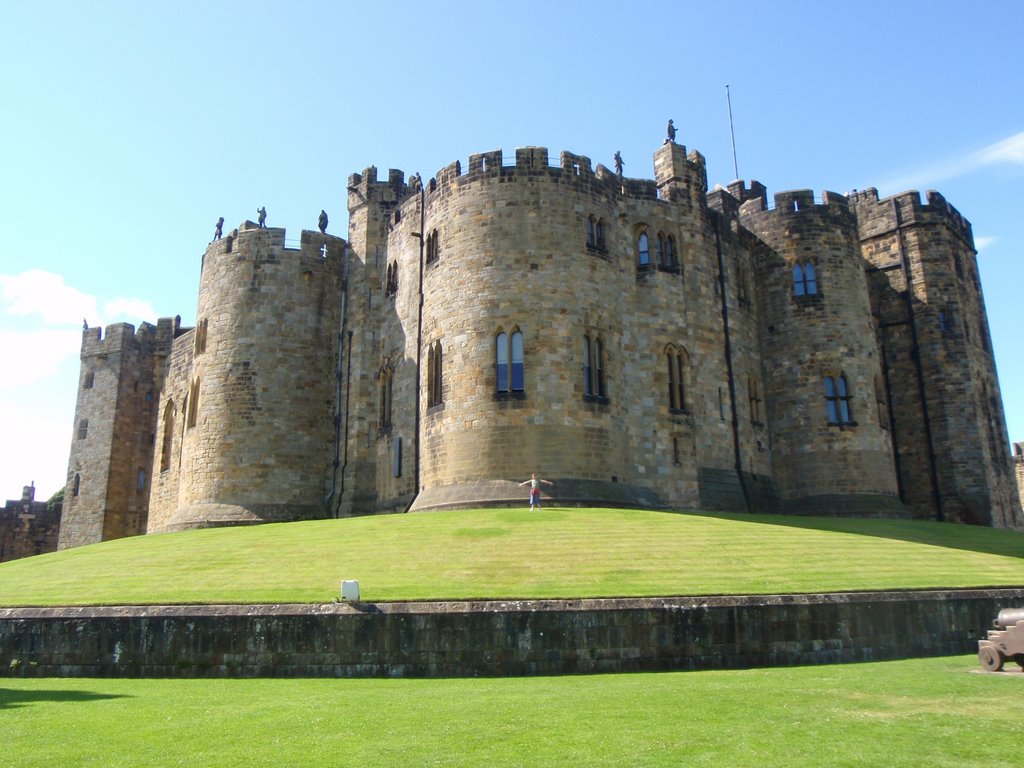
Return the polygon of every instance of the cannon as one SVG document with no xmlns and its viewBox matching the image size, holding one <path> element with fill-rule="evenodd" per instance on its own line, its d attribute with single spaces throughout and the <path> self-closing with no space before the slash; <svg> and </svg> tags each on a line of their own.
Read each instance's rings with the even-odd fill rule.
<svg viewBox="0 0 1024 768">
<path fill-rule="evenodd" d="M 994 629 L 989 629 L 987 639 L 979 640 L 979 659 L 983 668 L 988 671 L 995 672 L 1002 669 L 1006 660 L 1011 659 L 1024 668 L 1024 608 L 1002 609 L 993 623 Z"/>
</svg>

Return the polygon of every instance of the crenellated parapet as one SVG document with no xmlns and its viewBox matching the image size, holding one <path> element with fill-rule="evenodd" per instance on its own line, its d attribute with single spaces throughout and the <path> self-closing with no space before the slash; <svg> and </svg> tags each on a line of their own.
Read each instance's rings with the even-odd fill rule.
<svg viewBox="0 0 1024 768">
<path fill-rule="evenodd" d="M 82 334 L 81 358 L 113 355 L 134 347 L 153 347 L 153 352 L 169 351 L 170 345 L 175 337 L 186 330 L 181 328 L 181 316 L 173 318 L 161 318 L 156 326 L 146 322 L 141 323 L 137 331 L 134 325 L 126 322 L 111 324 L 105 327 L 100 326 L 84 328 Z"/>
<path fill-rule="evenodd" d="M 973 248 L 973 234 L 971 224 L 938 192 L 929 189 L 923 203 L 920 193 L 915 190 L 880 199 L 876 188 L 871 188 L 850 194 L 850 200 L 856 208 L 863 237 L 870 238 L 893 231 L 897 226 L 938 225 L 947 227 Z"/>
</svg>

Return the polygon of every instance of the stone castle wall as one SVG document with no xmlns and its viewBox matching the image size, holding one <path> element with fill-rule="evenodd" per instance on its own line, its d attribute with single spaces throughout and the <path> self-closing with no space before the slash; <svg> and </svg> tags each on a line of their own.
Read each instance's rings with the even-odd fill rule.
<svg viewBox="0 0 1024 768">
<path fill-rule="evenodd" d="M 46 501 L 35 501 L 35 490 L 34 486 L 24 486 L 21 500 L 7 500 L 5 506 L 0 509 L 0 562 L 8 561 L 55 551 L 57 547 L 62 509 L 62 502 L 56 502 L 51 510 Z"/>
<path fill-rule="evenodd" d="M 206 249 L 195 329 L 113 326 L 104 340 L 94 328 L 83 336 L 83 379 L 76 420 L 88 419 L 89 440 L 73 442 L 62 547 L 148 530 L 526 502 L 520 483 L 534 472 L 555 483 L 544 490 L 560 503 L 902 516 L 1024 527 L 1006 451 L 1005 428 L 969 224 L 938 195 L 879 200 L 873 190 L 847 198 L 828 192 L 819 204 L 807 190 L 778 194 L 771 209 L 761 183 L 708 191 L 704 157 L 668 141 L 654 155 L 654 180 L 622 178 L 584 156 L 563 151 L 555 163 L 541 147 L 481 153 L 446 167 L 427 183 L 394 169 L 381 179 L 373 167 L 348 178 L 349 239 L 303 231 L 299 249 L 285 247 L 285 232 L 247 223 Z M 796 291 L 793 268 L 814 268 L 814 291 Z M 499 339 L 507 357 L 499 374 Z M 830 399 L 825 386 L 846 387 Z"/>
<path fill-rule="evenodd" d="M 285 230 L 258 228 L 249 222 L 229 236 L 210 245 L 204 258 L 196 326 L 191 339 L 192 355 L 171 359 L 178 364 L 160 405 L 162 421 L 157 432 L 161 458 L 149 528 L 150 532 L 200 525 L 302 519 L 327 516 L 323 505 L 333 453 L 336 363 L 344 241 L 321 233 L 303 232 L 298 250 L 284 247 Z M 163 457 L 163 447 L 170 447 L 170 461 Z"/>
<path fill-rule="evenodd" d="M 874 395 L 880 373 L 868 289 L 859 249 L 856 220 L 844 197 L 826 192 L 818 205 L 809 190 L 776 194 L 774 208 L 768 211 L 761 197 L 742 203 L 739 221 L 768 246 L 758 253 L 756 273 L 761 309 L 761 347 L 769 368 L 766 397 L 775 471 L 787 512 L 856 504 L 856 496 L 868 496 L 864 502 L 892 512 L 897 489 L 887 424 L 880 418 Z M 831 381 L 837 393 L 845 380 L 847 401 L 833 400 L 834 413 L 829 411 L 825 380 Z M 795 289 L 794 268 L 802 269 L 808 277 L 798 293 Z"/>
<path fill-rule="evenodd" d="M 938 193 L 930 192 L 924 205 L 916 192 L 880 200 L 873 189 L 853 196 L 878 320 L 876 327 L 887 373 L 898 464 L 905 501 L 916 516 L 1003 526 L 1020 524 L 1019 507 L 1008 449 L 1009 445 L 970 226 Z"/>
</svg>

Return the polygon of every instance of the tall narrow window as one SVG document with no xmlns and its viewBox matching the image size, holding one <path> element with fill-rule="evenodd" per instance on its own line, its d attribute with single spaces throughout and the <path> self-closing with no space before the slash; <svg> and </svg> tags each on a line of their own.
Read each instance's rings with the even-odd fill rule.
<svg viewBox="0 0 1024 768">
<path fill-rule="evenodd" d="M 881 375 L 875 377 L 875 394 L 879 423 L 882 428 L 887 430 L 889 427 L 889 417 L 887 405 L 886 394 L 883 378 Z"/>
<path fill-rule="evenodd" d="M 587 237 L 586 244 L 590 247 L 596 247 L 597 243 L 596 239 L 595 224 L 595 219 L 593 215 L 588 218 L 587 225 Z"/>
<path fill-rule="evenodd" d="M 442 403 L 442 349 L 441 342 L 439 341 L 428 347 L 428 407 L 436 406 Z"/>
<path fill-rule="evenodd" d="M 188 428 L 196 427 L 198 410 L 200 390 L 200 380 L 197 378 L 193 383 L 190 389 L 188 404 L 187 420 L 186 424 Z"/>
<path fill-rule="evenodd" d="M 600 218 L 596 223 L 596 245 L 599 250 L 604 250 L 606 246 L 605 245 L 603 222 Z"/>
<path fill-rule="evenodd" d="M 524 346 L 523 335 L 518 329 L 509 334 L 502 332 L 496 336 L 495 352 L 497 393 L 512 393 L 523 392 L 525 388 L 524 355 Z"/>
<path fill-rule="evenodd" d="M 76 473 L 73 481 L 72 492 L 72 497 L 78 497 L 80 490 L 81 477 L 79 473 Z"/>
<path fill-rule="evenodd" d="M 381 432 L 385 432 L 389 431 L 392 425 L 393 370 L 389 367 L 385 367 L 379 375 L 380 391 L 379 428 Z"/>
<path fill-rule="evenodd" d="M 657 262 L 659 266 L 667 266 L 667 260 L 665 244 L 665 238 L 663 232 L 658 232 L 656 239 L 656 252 Z"/>
<path fill-rule="evenodd" d="M 583 340 L 584 345 L 583 356 L 583 374 L 584 394 L 585 398 L 603 399 L 607 396 L 605 379 L 603 342 L 598 338 L 593 338 L 588 335 L 584 335 Z"/>
<path fill-rule="evenodd" d="M 646 232 L 642 232 L 639 236 L 637 241 L 638 257 L 638 264 L 640 268 L 646 268 L 650 266 L 650 256 L 649 239 Z"/>
<path fill-rule="evenodd" d="M 603 346 L 600 339 L 596 339 L 594 343 L 594 351 L 593 364 L 595 372 L 595 387 L 597 396 L 602 398 L 606 397 Z"/>
<path fill-rule="evenodd" d="M 89 389 L 93 388 L 94 384 L 94 372 L 90 371 L 86 373 L 83 386 L 83 389 Z"/>
<path fill-rule="evenodd" d="M 137 491 L 141 491 L 145 489 L 146 478 L 146 474 L 144 469 L 139 469 L 137 476 L 137 485 L 136 487 Z"/>
<path fill-rule="evenodd" d="M 825 394 L 829 424 L 851 424 L 850 396 L 845 375 L 841 375 L 837 377 L 825 377 L 824 382 Z"/>
<path fill-rule="evenodd" d="M 171 465 L 171 454 L 174 430 L 174 420 L 175 409 L 173 399 L 166 404 L 163 420 L 163 431 L 161 451 L 161 471 L 167 471 Z"/>
<path fill-rule="evenodd" d="M 83 419 L 79 421 L 78 427 L 78 431 L 77 436 L 80 441 L 86 439 L 88 431 L 88 419 Z"/>
<path fill-rule="evenodd" d="M 754 377 L 748 377 L 748 389 L 750 406 L 751 420 L 753 424 L 759 424 L 762 422 L 761 409 L 761 399 L 759 393 L 758 382 Z"/>
<path fill-rule="evenodd" d="M 670 345 L 666 351 L 666 355 L 668 370 L 669 392 L 669 406 L 671 411 L 682 412 L 687 409 L 686 388 L 686 380 L 688 364 L 688 358 L 685 350 Z"/>
<path fill-rule="evenodd" d="M 666 240 L 666 252 L 669 267 L 678 267 L 678 257 L 676 249 L 674 237 L 670 234 Z"/>
<path fill-rule="evenodd" d="M 439 247 L 437 230 L 436 229 L 428 234 L 426 244 L 426 262 L 429 264 L 437 261 L 439 257 Z"/>
<path fill-rule="evenodd" d="M 516 331 L 511 334 L 511 390 L 514 392 L 520 392 L 524 390 L 525 383 L 524 378 L 524 355 L 523 336 L 521 332 Z"/>
<path fill-rule="evenodd" d="M 583 375 L 584 393 L 585 397 L 590 397 L 594 394 L 592 385 L 591 346 L 590 337 L 585 335 L 583 341 Z"/>
<path fill-rule="evenodd" d="M 508 362 L 509 358 L 508 339 L 508 335 L 504 332 L 497 334 L 496 341 L 496 370 L 497 392 L 509 392 L 509 367 Z"/>
</svg>

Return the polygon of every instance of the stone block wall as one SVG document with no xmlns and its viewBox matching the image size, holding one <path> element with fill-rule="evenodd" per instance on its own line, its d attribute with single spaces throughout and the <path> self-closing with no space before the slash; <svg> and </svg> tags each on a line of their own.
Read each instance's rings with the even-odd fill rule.
<svg viewBox="0 0 1024 768">
<path fill-rule="evenodd" d="M 0 508 L 0 562 L 8 561 L 55 551 L 57 547 L 62 508 L 62 504 L 58 501 L 51 510 L 45 501 L 35 501 L 35 486 L 25 486 L 20 500 L 8 500 L 3 508 Z"/>
<path fill-rule="evenodd" d="M 256 606 L 168 606 L 0 609 L 0 667 L 18 676 L 187 677 L 432 677 L 724 669 L 882 660 L 973 653 L 999 610 L 1024 601 L 1023 589 L 999 589 L 731 597 L 692 597 L 607 600 L 428 603 L 374 603 Z"/>
</svg>

